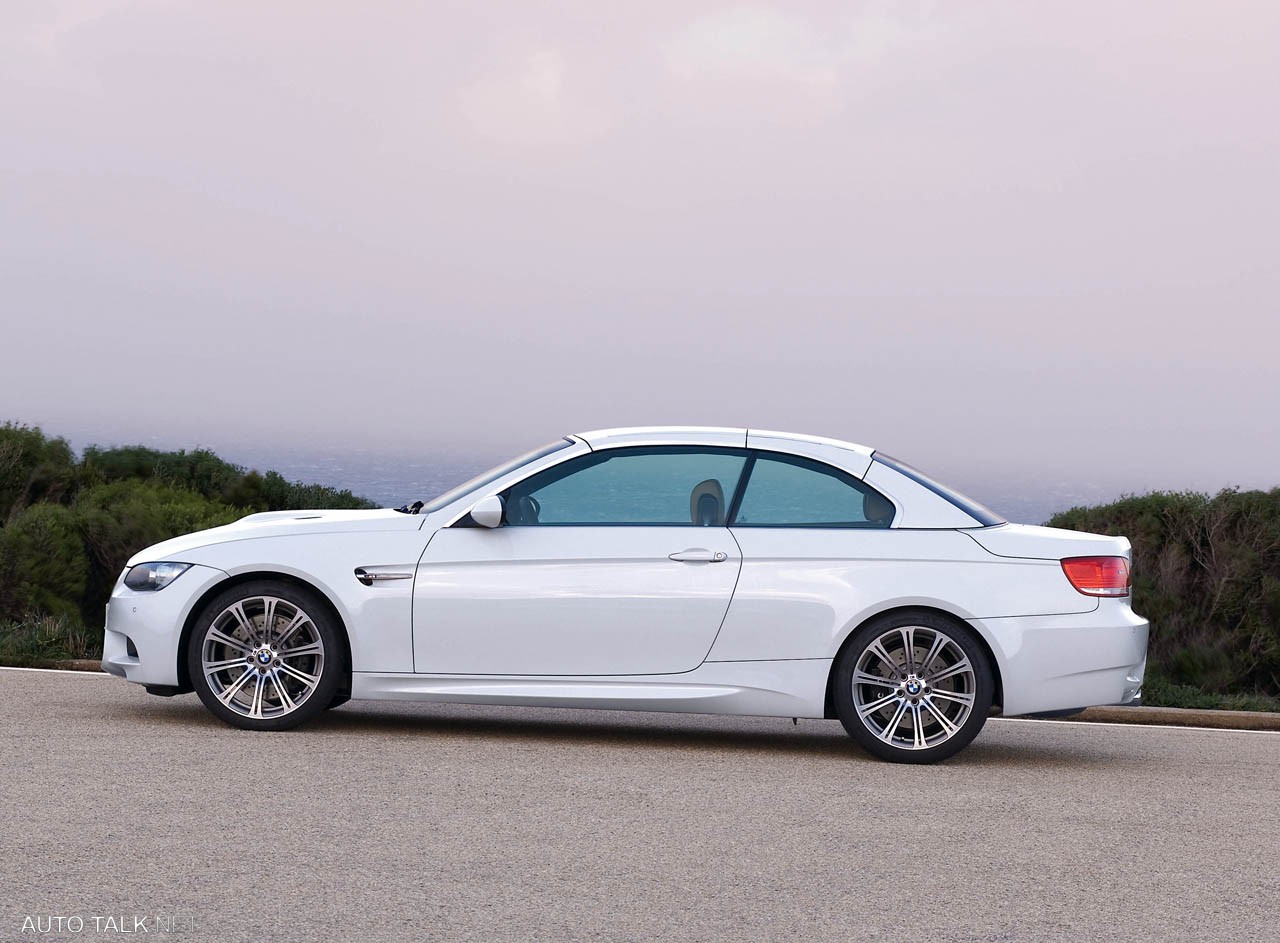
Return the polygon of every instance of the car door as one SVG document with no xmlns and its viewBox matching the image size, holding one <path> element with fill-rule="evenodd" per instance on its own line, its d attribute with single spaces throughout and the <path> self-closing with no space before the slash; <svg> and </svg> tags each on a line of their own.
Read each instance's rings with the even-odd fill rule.
<svg viewBox="0 0 1280 943">
<path fill-rule="evenodd" d="M 892 563 L 937 554 L 928 533 L 890 530 L 896 511 L 893 503 L 850 473 L 803 456 L 754 450 L 730 526 L 745 558 L 732 606 L 708 660 L 715 661 L 764 661 L 830 657 L 831 640 L 850 612 L 886 589 L 881 583 L 889 566 L 895 574 L 911 564 Z M 962 543 L 972 543 L 966 536 L 951 534 Z"/>
<path fill-rule="evenodd" d="M 414 662 L 416 672 L 482 675 L 645 675 L 687 672 L 703 662 L 724 619 L 741 566 L 741 553 L 724 520 L 747 458 L 743 449 L 685 446 L 649 446 L 606 450 L 570 459 L 504 490 L 504 524 L 493 529 L 471 525 L 469 517 L 435 533 L 416 570 L 413 611 Z"/>
</svg>

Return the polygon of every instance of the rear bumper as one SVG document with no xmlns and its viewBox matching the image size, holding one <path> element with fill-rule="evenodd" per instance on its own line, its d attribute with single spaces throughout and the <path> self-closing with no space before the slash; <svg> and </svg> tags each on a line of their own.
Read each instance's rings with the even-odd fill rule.
<svg viewBox="0 0 1280 943">
<path fill-rule="evenodd" d="M 970 620 L 992 646 L 1001 671 L 1003 686 L 1003 714 L 1016 715 L 1106 705 L 1140 703 L 1142 682 L 1145 671 L 1149 625 L 1123 601 L 1104 599 L 1093 612 L 1081 614 Z"/>
<path fill-rule="evenodd" d="M 164 589 L 153 592 L 136 592 L 124 586 L 122 573 L 115 586 L 107 607 L 106 627 L 104 633 L 102 668 L 106 672 L 133 682 L 154 686 L 175 686 L 179 684 L 178 649 L 183 627 L 193 607 L 209 588 L 226 579 L 228 575 L 219 569 L 195 565 Z"/>
</svg>

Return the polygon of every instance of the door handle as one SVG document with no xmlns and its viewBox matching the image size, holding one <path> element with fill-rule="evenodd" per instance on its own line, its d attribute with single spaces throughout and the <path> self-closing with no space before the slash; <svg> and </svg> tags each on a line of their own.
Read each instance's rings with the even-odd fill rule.
<svg viewBox="0 0 1280 943">
<path fill-rule="evenodd" d="M 679 562 L 702 562 L 713 563 L 724 562 L 727 558 L 727 554 L 721 551 L 714 552 L 701 548 L 691 548 L 686 550 L 670 554 L 669 559 Z"/>
</svg>

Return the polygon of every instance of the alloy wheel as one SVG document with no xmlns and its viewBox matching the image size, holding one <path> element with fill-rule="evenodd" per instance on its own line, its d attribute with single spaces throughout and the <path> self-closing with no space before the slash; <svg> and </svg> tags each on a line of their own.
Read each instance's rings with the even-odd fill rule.
<svg viewBox="0 0 1280 943">
<path fill-rule="evenodd" d="M 201 670 L 212 694 L 225 708 L 243 717 L 260 721 L 292 714 L 310 698 L 324 676 L 325 643 L 317 625 L 302 607 L 284 598 L 263 595 L 237 599 L 214 617 L 205 632 L 200 651 Z"/>
<path fill-rule="evenodd" d="M 940 629 L 921 625 L 904 625 L 884 631 L 865 646 L 854 666 L 852 677 L 852 696 L 858 719 L 875 738 L 896 749 L 918 751 L 940 746 L 960 732 L 973 711 L 977 694 L 977 678 L 973 664 L 956 640 Z"/>
</svg>

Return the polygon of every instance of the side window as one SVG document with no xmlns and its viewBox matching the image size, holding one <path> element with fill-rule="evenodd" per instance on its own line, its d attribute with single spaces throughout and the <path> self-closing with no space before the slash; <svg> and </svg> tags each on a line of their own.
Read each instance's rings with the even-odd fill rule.
<svg viewBox="0 0 1280 943">
<path fill-rule="evenodd" d="M 854 477 L 824 464 L 799 457 L 759 453 L 754 462 L 733 527 L 888 528 L 896 510 L 890 501 Z"/>
<path fill-rule="evenodd" d="M 639 525 L 724 526 L 726 513 L 746 461 L 746 451 L 724 448 L 670 446 L 618 449 L 579 457 L 540 473 L 511 487 L 506 494 L 506 523 L 512 526 L 553 525 Z"/>
</svg>

